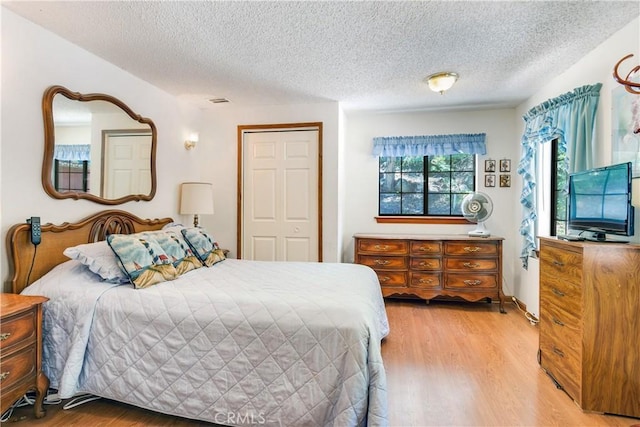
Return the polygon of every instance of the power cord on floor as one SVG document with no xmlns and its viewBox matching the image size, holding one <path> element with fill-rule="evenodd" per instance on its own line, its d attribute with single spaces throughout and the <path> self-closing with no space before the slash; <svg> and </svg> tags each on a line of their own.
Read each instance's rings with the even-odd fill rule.
<svg viewBox="0 0 640 427">
<path fill-rule="evenodd" d="M 12 415 L 15 408 L 27 406 L 36 404 L 35 403 L 36 396 L 35 392 L 29 392 L 24 395 L 0 416 L 0 422 L 5 423 L 3 422 L 9 421 Z M 46 405 L 54 405 L 59 404 L 63 401 L 59 397 L 57 390 L 49 389 L 44 399 L 43 403 Z"/>
<path fill-rule="evenodd" d="M 535 326 L 539 323 L 539 319 L 534 315 L 528 311 L 527 311 L 520 306 L 520 304 L 515 296 L 512 296 L 512 300 L 518 309 L 523 313 L 525 317 L 531 324 Z"/>
</svg>

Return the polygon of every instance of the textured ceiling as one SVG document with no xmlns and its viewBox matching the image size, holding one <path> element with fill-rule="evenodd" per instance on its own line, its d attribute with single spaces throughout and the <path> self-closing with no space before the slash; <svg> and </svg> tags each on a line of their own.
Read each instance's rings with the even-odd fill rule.
<svg viewBox="0 0 640 427">
<path fill-rule="evenodd" d="M 346 110 L 399 110 L 467 108 L 514 106 L 523 101 L 554 76 L 562 72 L 618 30 L 640 15 L 640 1 L 510 1 L 506 2 L 448 1 L 265 2 L 179 1 L 115 2 L 1 1 L 5 7 L 171 94 L 209 108 L 224 108 L 224 104 L 212 105 L 207 99 L 223 97 L 238 105 L 262 105 L 340 101 Z M 423 80 L 428 74 L 445 70 L 458 72 L 461 78 L 445 96 L 430 92 Z"/>
</svg>

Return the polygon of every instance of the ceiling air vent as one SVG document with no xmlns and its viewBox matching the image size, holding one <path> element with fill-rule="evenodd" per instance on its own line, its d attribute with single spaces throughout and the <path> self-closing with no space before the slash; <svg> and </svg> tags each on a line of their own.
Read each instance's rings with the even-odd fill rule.
<svg viewBox="0 0 640 427">
<path fill-rule="evenodd" d="M 215 104 L 222 103 L 226 103 L 230 102 L 228 99 L 224 98 L 213 98 L 208 100 L 210 101 L 210 102 Z"/>
</svg>

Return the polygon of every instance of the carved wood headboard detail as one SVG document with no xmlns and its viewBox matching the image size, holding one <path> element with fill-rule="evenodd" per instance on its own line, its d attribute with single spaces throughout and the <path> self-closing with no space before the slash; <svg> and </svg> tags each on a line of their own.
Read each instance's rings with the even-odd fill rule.
<svg viewBox="0 0 640 427">
<path fill-rule="evenodd" d="M 60 225 L 46 224 L 42 225 L 42 234 L 41 243 L 36 247 L 30 242 L 30 225 L 26 223 L 13 225 L 7 234 L 7 245 L 9 249 L 9 260 L 12 274 L 11 278 L 12 292 L 18 293 L 59 264 L 70 259 L 63 255 L 63 251 L 68 247 L 105 240 L 109 234 L 130 234 L 141 231 L 161 229 L 165 225 L 173 221 L 171 218 L 155 219 L 142 219 L 130 213 L 119 210 L 106 210 L 93 215 L 75 223 L 66 222 Z"/>
</svg>

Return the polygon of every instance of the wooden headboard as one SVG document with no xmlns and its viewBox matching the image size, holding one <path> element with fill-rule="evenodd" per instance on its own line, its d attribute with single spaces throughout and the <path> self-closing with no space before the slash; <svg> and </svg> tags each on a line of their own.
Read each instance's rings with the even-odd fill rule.
<svg viewBox="0 0 640 427">
<path fill-rule="evenodd" d="M 30 225 L 26 223 L 17 224 L 11 227 L 7 235 L 7 245 L 9 249 L 12 291 L 18 293 L 59 264 L 70 259 L 62 254 L 66 248 L 82 244 L 105 240 L 109 234 L 129 234 L 142 231 L 160 229 L 165 225 L 173 221 L 171 218 L 155 219 L 142 219 L 130 213 L 119 210 L 105 210 L 74 223 L 66 222 L 60 225 L 44 224 L 41 228 L 42 233 L 41 242 L 37 247 L 32 244 L 30 238 Z"/>
</svg>

